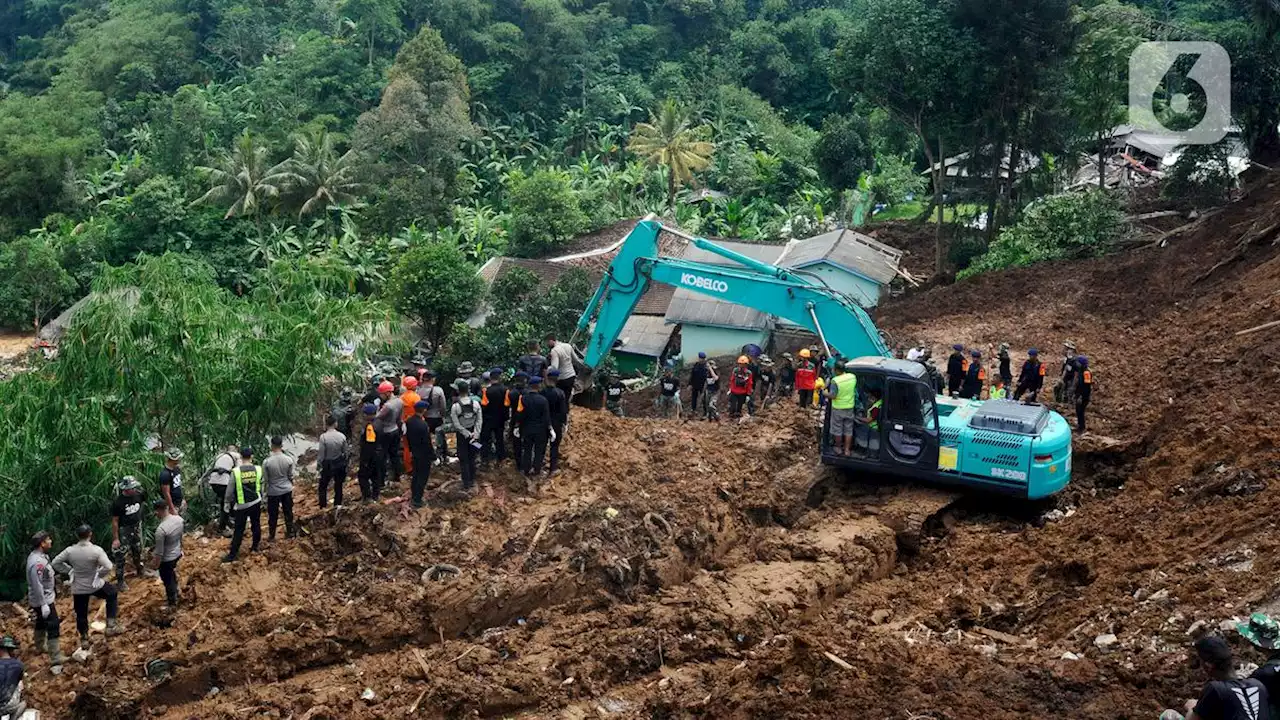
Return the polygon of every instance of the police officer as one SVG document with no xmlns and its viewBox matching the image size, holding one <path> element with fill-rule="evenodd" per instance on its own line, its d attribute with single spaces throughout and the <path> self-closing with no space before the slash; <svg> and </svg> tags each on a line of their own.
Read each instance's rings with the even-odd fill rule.
<svg viewBox="0 0 1280 720">
<path fill-rule="evenodd" d="M 521 472 L 526 472 L 524 447 L 520 431 L 521 424 L 524 416 L 524 404 L 523 400 L 527 390 L 526 386 L 529 376 L 523 371 L 517 371 L 512 379 L 512 384 L 507 393 L 505 403 L 509 411 L 509 420 L 508 439 L 515 458 L 516 469 Z"/>
<path fill-rule="evenodd" d="M 1072 393 L 1075 406 L 1077 421 L 1077 428 L 1080 433 L 1086 432 L 1086 409 L 1091 399 L 1093 383 L 1093 377 L 1087 356 L 1080 355 L 1075 358 L 1077 370 L 1074 387 Z"/>
<path fill-rule="evenodd" d="M 251 526 L 252 538 L 251 553 L 259 550 L 261 535 L 261 517 L 264 473 L 261 467 L 253 464 L 253 448 L 246 446 L 240 448 L 241 464 L 232 471 L 232 482 L 228 484 L 226 502 L 233 505 L 234 528 L 229 553 L 221 559 L 223 563 L 237 561 L 247 524 Z"/>
<path fill-rule="evenodd" d="M 1073 341 L 1069 340 L 1064 343 L 1064 358 L 1061 369 L 1059 382 L 1055 389 L 1055 399 L 1070 404 L 1074 403 L 1074 390 L 1076 383 L 1076 378 L 1079 369 L 1078 365 L 1076 347 Z"/>
<path fill-rule="evenodd" d="M 31 539 L 32 552 L 27 556 L 26 575 L 29 590 L 28 599 L 34 625 L 34 640 L 37 650 L 44 649 L 49 653 L 51 667 L 61 666 L 66 660 L 60 649 L 60 619 L 57 614 L 55 588 L 55 573 L 47 553 L 52 546 L 52 536 L 46 531 L 40 530 Z"/>
<path fill-rule="evenodd" d="M 482 390 L 480 397 L 483 419 L 481 441 L 482 445 L 481 458 L 482 464 L 492 460 L 496 465 L 506 460 L 505 430 L 510 408 L 507 403 L 507 389 L 503 382 L 501 368 L 494 368 L 489 371 L 489 385 Z"/>
<path fill-rule="evenodd" d="M 947 395 L 955 396 L 962 387 L 968 368 L 968 364 L 964 356 L 964 345 L 957 343 L 952 346 L 952 352 L 948 358 L 946 374 L 947 378 Z"/>
<path fill-rule="evenodd" d="M 999 347 L 998 358 L 999 363 L 998 368 L 998 375 L 1005 385 L 1012 384 L 1011 360 L 1009 352 L 1009 343 L 1001 343 Z"/>
<path fill-rule="evenodd" d="M 558 473 L 559 461 L 559 450 L 568 419 L 568 398 L 559 383 L 559 370 L 552 368 L 547 370 L 548 378 L 542 394 L 548 399 L 550 419 L 550 432 L 548 476 L 553 476 Z"/>
<path fill-rule="evenodd" d="M 357 438 L 359 445 L 359 465 L 357 478 L 361 493 L 362 502 L 371 502 L 377 499 L 381 492 L 384 460 L 381 451 L 381 440 L 376 419 L 377 407 L 372 403 L 366 403 L 363 408 L 363 418 Z"/>
<path fill-rule="evenodd" d="M 1037 394 L 1042 388 L 1045 375 L 1045 368 L 1038 357 L 1038 351 L 1035 347 L 1028 350 L 1028 358 L 1023 364 L 1021 368 L 1016 389 L 1013 397 L 1015 401 L 1020 400 L 1023 393 L 1029 393 L 1029 402 L 1035 402 Z"/>
<path fill-rule="evenodd" d="M 429 481 L 434 455 L 432 432 L 424 416 L 430 404 L 425 400 L 419 400 L 415 405 L 415 413 L 405 422 L 405 437 L 412 460 L 411 483 L 411 501 L 414 508 L 424 507 L 424 492 Z"/>
<path fill-rule="evenodd" d="M 980 399 L 986 379 L 986 373 L 981 361 L 981 352 L 976 349 L 970 351 L 971 359 L 965 374 L 960 393 L 961 399 Z"/>
<path fill-rule="evenodd" d="M 18 642 L 11 636 L 7 635 L 0 639 L 0 717 L 6 716 L 14 720 L 20 720 L 28 708 L 22 699 L 23 683 L 25 669 L 21 661 L 17 660 Z"/>
<path fill-rule="evenodd" d="M 541 392 L 543 379 L 539 376 L 530 377 L 529 390 L 522 397 L 521 421 L 519 429 L 522 446 L 523 459 L 522 464 L 525 474 L 534 481 L 541 475 L 545 458 L 548 441 L 554 430 L 551 426 L 552 421 L 549 401 Z"/>
<path fill-rule="evenodd" d="M 111 546 L 118 591 L 124 591 L 127 587 L 125 576 L 127 553 L 132 555 L 138 576 L 143 577 L 155 577 L 155 573 L 144 566 L 142 559 L 141 521 L 144 516 L 145 495 L 139 482 L 132 476 L 125 476 L 116 484 L 117 494 L 111 507 L 113 541 Z"/>
<path fill-rule="evenodd" d="M 231 480 L 231 472 L 239 463 L 238 446 L 230 445 L 215 460 L 213 468 L 209 472 L 208 478 L 209 486 L 218 507 L 218 525 L 220 533 L 227 538 L 231 537 L 230 517 L 225 500 L 227 487 Z M 122 578 L 119 590 L 124 590 Z M 331 414 L 330 420 L 337 421 Z"/>
</svg>

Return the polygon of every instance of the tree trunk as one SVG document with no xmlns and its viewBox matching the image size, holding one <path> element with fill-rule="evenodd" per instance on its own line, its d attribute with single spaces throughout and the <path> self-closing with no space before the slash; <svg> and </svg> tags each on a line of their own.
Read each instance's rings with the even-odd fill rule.
<svg viewBox="0 0 1280 720">
<path fill-rule="evenodd" d="M 668 212 L 672 214 L 674 220 L 674 205 L 676 190 L 676 176 L 674 166 L 669 166 L 668 187 Z"/>
<path fill-rule="evenodd" d="M 945 147 L 941 135 L 938 139 L 938 169 L 935 180 L 935 201 L 938 213 L 938 219 L 935 231 L 935 273 L 939 275 L 943 274 L 946 263 L 946 256 L 943 235 L 943 225 L 945 217 L 944 186 L 946 176 L 945 157 Z"/>
<path fill-rule="evenodd" d="M 1106 142 L 1102 133 L 1099 133 L 1098 140 L 1098 159 L 1099 189 L 1105 189 L 1106 174 L 1105 173 L 1106 168 L 1105 161 Z"/>
<path fill-rule="evenodd" d="M 374 63 L 374 34 L 376 23 L 371 21 L 369 33 L 369 58 L 368 62 L 370 68 Z"/>
<path fill-rule="evenodd" d="M 1010 165 L 1008 177 L 1004 184 L 1004 193 L 1000 201 L 997 211 L 997 221 L 995 230 L 991 236 L 993 239 L 1003 223 L 1010 215 L 1010 208 L 1013 202 L 1013 196 L 1018 178 L 1018 172 L 1020 168 L 1022 149 L 1017 139 L 1010 143 Z"/>
<path fill-rule="evenodd" d="M 1005 133 L 1002 127 L 997 136 L 997 141 L 993 147 L 992 176 L 989 183 L 986 214 L 987 220 L 985 231 L 986 242 L 990 245 L 996 226 L 996 214 L 1001 184 L 1003 180 L 1002 176 L 1005 145 Z M 1010 158 L 1011 165 L 1015 162 L 1014 158 L 1011 153 Z"/>
</svg>

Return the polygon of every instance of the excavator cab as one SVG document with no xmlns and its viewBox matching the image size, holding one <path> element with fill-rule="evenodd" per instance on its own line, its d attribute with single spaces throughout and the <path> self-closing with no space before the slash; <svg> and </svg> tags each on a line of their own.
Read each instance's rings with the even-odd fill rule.
<svg viewBox="0 0 1280 720">
<path fill-rule="evenodd" d="M 830 407 L 825 411 L 821 446 L 824 463 L 854 469 L 924 476 L 933 474 L 937 470 L 940 444 L 938 405 L 925 367 L 918 363 L 888 358 L 868 357 L 853 361 L 851 369 L 857 378 L 857 395 L 854 408 L 855 421 L 852 453 L 848 456 L 838 453 L 832 444 Z M 872 408 L 878 400 L 880 404 L 877 419 L 872 422 Z"/>
</svg>

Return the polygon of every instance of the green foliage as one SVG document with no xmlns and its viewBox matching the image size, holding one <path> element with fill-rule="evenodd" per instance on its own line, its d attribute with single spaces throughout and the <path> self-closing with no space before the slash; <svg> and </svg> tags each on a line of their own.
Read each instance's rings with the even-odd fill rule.
<svg viewBox="0 0 1280 720">
<path fill-rule="evenodd" d="M 1106 252 L 1121 235 L 1123 224 L 1122 204 L 1118 197 L 1105 191 L 1093 190 L 1086 192 L 1057 195 L 1037 201 L 1027 208 L 1018 223 L 1005 229 L 985 253 L 957 276 L 962 278 L 988 271 L 1058 259 L 1088 257 Z"/>
<path fill-rule="evenodd" d="M 34 236 L 18 239 L 0 247 L 0 273 L 5 279 L 0 286 L 0 325 L 12 329 L 27 330 L 44 322 L 66 306 L 76 289 L 76 282 L 61 266 L 56 252 L 43 238 Z"/>
<path fill-rule="evenodd" d="M 869 125 L 863 118 L 851 115 L 838 116 L 833 114 L 825 119 L 819 139 L 814 148 L 814 161 L 820 176 L 833 190 L 845 190 L 855 188 L 863 173 L 869 169 L 873 161 L 872 150 L 867 139 L 869 134 Z"/>
<path fill-rule="evenodd" d="M 1172 169 L 1167 172 L 1160 189 L 1162 197 L 1182 205 L 1200 208 L 1220 205 L 1229 200 L 1231 192 L 1236 186 L 1236 180 L 1229 163 L 1230 149 L 1229 142 L 1225 141 L 1212 145 L 1192 145 L 1183 149 Z"/>
<path fill-rule="evenodd" d="M 434 348 L 440 348 L 451 327 L 464 319 L 478 306 L 483 290 L 483 283 L 460 249 L 454 245 L 442 242 L 426 242 L 410 248 L 400 259 L 391 274 L 387 295 L 398 310 L 415 321 L 423 330 Z"/>
<path fill-rule="evenodd" d="M 907 160 L 898 156 L 890 155 L 879 158 L 875 172 L 868 177 L 868 188 L 872 195 L 873 202 L 893 205 L 906 201 L 909 196 L 918 196 L 926 190 L 928 181 Z"/>
<path fill-rule="evenodd" d="M 7 519 L 0 531 L 0 564 L 12 571 L 26 552 L 26 540 L 38 528 L 49 528 L 65 539 L 77 524 L 88 521 L 104 529 L 113 481 L 127 473 L 151 481 L 161 467 L 160 455 L 146 449 L 149 436 L 186 451 L 188 467 L 195 473 L 209 465 L 218 449 L 230 442 L 260 442 L 267 434 L 293 431 L 315 421 L 316 377 L 350 378 L 358 371 L 352 361 L 333 350 L 336 340 L 362 340 L 361 352 L 374 352 L 366 333 L 387 318 L 378 304 L 337 297 L 345 286 L 344 275 L 310 262 L 277 265 L 251 294 L 241 297 L 216 287 L 210 268 L 188 256 L 168 255 L 108 273 L 96 286 L 97 292 L 73 318 L 60 343 L 58 360 L 0 384 L 0 429 L 7 441 L 0 447 L 0 515 Z"/>
<path fill-rule="evenodd" d="M 550 287 L 540 289 L 538 278 L 527 270 L 518 268 L 502 273 L 490 290 L 489 304 L 492 308 L 481 328 L 473 329 L 461 324 L 449 338 L 453 355 L 487 366 L 507 364 L 525 352 L 525 342 L 530 338 L 540 338 L 549 332 L 566 339 L 571 335 L 595 288 L 590 276 L 580 268 L 570 268 Z"/>
<path fill-rule="evenodd" d="M 587 224 L 587 217 L 581 208 L 577 196 L 571 188 L 569 175 L 561 171 L 548 169 L 536 171 L 527 177 L 518 172 L 511 181 L 511 249 L 517 254 L 527 257 L 539 257 L 557 249 L 576 234 L 584 230 Z"/>
<path fill-rule="evenodd" d="M 667 208 L 673 208 L 677 187 L 693 183 L 693 173 L 706 168 L 714 151 L 714 144 L 703 139 L 709 130 L 706 126 L 692 127 L 685 111 L 672 100 L 666 100 L 656 112 L 650 115 L 650 121 L 636 125 L 628 146 L 629 150 L 649 163 L 666 167 L 668 174 Z"/>
</svg>

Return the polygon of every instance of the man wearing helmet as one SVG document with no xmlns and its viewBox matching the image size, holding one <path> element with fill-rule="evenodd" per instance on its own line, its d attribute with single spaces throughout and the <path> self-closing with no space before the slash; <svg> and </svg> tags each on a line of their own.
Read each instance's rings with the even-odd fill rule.
<svg viewBox="0 0 1280 720">
<path fill-rule="evenodd" d="M 1074 404 L 1074 394 L 1079 368 L 1077 358 L 1077 349 L 1075 343 L 1071 340 L 1067 340 L 1064 344 L 1064 358 L 1061 369 L 1059 382 L 1055 389 L 1055 399 L 1068 404 Z"/>
<path fill-rule="evenodd" d="M 6 715 L 13 720 L 19 720 L 26 711 L 27 707 L 22 699 L 23 681 L 25 669 L 22 663 L 17 659 L 18 643 L 12 636 L 7 635 L 0 639 L 0 717 Z"/>
<path fill-rule="evenodd" d="M 1089 359 L 1085 356 L 1080 355 L 1075 358 L 1077 370 L 1074 387 L 1072 391 L 1077 417 L 1077 428 L 1080 433 L 1085 433 L 1087 429 L 1086 422 L 1086 409 L 1091 399 L 1093 380 L 1093 373 L 1090 367 Z"/>
<path fill-rule="evenodd" d="M 784 352 L 781 357 L 782 362 L 778 372 L 779 384 L 778 395 L 783 398 L 789 398 L 795 389 L 796 374 L 796 370 L 792 354 L 788 352 Z"/>
<path fill-rule="evenodd" d="M 118 590 L 123 591 L 127 589 L 125 577 L 127 553 L 132 555 L 137 573 L 141 577 L 154 577 L 156 573 L 144 567 L 141 554 L 141 523 L 144 513 L 145 495 L 139 482 L 132 476 L 124 476 L 116 485 L 117 495 L 111 505 L 112 527 L 112 551 Z M 217 502 L 223 501 L 220 495 Z"/>
<path fill-rule="evenodd" d="M 1035 402 L 1037 393 L 1042 389 L 1045 375 L 1045 368 L 1038 356 L 1037 348 L 1031 348 L 1028 352 L 1028 358 L 1023 364 L 1021 368 L 1016 389 L 1013 396 L 1014 400 L 1020 400 L 1023 393 L 1029 393 L 1029 402 Z"/>
<path fill-rule="evenodd" d="M 818 374 L 817 369 L 812 360 L 812 352 L 808 349 L 803 349 L 799 351 L 800 359 L 795 372 L 795 385 L 799 393 L 798 403 L 801 408 L 807 408 L 812 407 L 815 387 Z"/>
<path fill-rule="evenodd" d="M 395 393 L 395 386 L 389 381 L 385 381 L 378 386 L 379 395 L 382 401 L 376 416 L 376 421 L 381 441 L 380 451 L 383 456 L 382 466 L 392 483 L 398 483 L 403 470 L 401 422 L 404 412 L 404 402 Z M 379 487 L 384 483 L 385 478 L 379 478 Z"/>
<path fill-rule="evenodd" d="M 968 370 L 968 362 L 964 356 L 964 345 L 957 343 L 952 346 L 952 353 L 948 356 L 947 371 L 947 394 L 954 397 L 960 390 Z"/>
<path fill-rule="evenodd" d="M 773 360 L 767 355 L 759 358 L 759 366 L 757 374 L 757 378 L 759 382 L 759 390 L 760 404 L 762 408 L 767 407 L 772 397 L 777 380 L 777 375 L 775 369 Z"/>
<path fill-rule="evenodd" d="M 182 472 L 178 462 L 185 456 L 179 448 L 171 448 L 165 454 L 165 465 L 159 473 L 159 483 L 161 495 L 167 502 L 172 514 L 179 515 L 185 512 L 186 506 L 184 497 Z"/>
<path fill-rule="evenodd" d="M 747 400 L 752 395 L 754 388 L 754 376 L 749 366 L 751 360 L 744 354 L 738 358 L 737 365 L 731 373 L 729 380 L 729 413 L 731 418 L 741 418 L 743 407 Z"/>
</svg>

